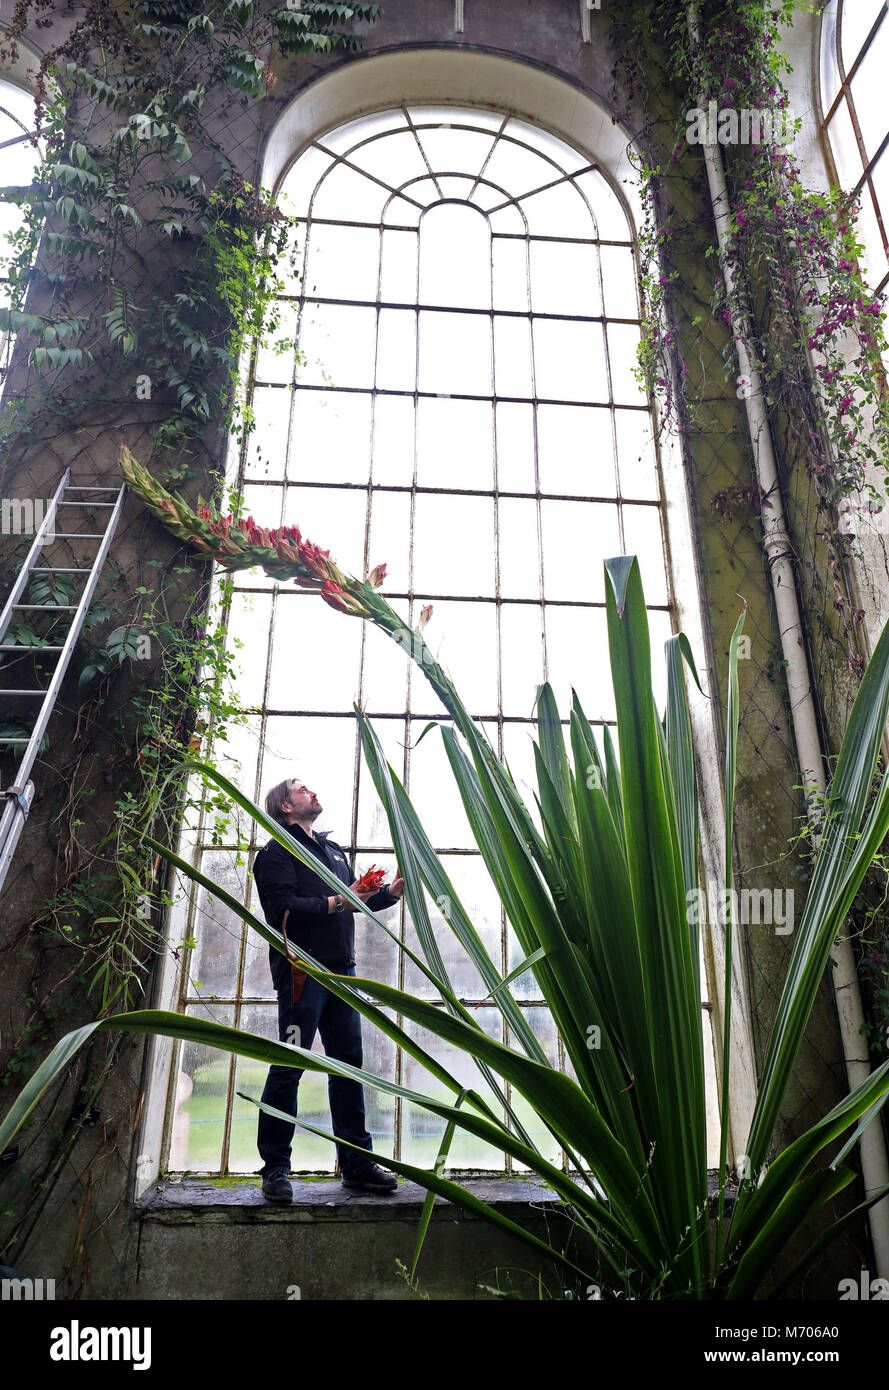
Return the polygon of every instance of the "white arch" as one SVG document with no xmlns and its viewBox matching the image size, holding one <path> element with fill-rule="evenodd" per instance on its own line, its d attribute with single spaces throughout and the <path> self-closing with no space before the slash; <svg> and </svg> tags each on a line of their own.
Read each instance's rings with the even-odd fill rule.
<svg viewBox="0 0 889 1390">
<path fill-rule="evenodd" d="M 276 191 L 284 175 L 313 138 L 356 117 L 406 103 L 485 107 L 506 111 L 556 134 L 599 166 L 626 208 L 636 231 L 642 225 L 642 208 L 634 170 L 628 155 L 629 136 L 599 100 L 558 76 L 520 60 L 489 53 L 452 48 L 413 48 L 387 52 L 344 64 L 327 73 L 298 93 L 282 112 L 268 136 L 263 154 L 261 184 Z"/>
</svg>

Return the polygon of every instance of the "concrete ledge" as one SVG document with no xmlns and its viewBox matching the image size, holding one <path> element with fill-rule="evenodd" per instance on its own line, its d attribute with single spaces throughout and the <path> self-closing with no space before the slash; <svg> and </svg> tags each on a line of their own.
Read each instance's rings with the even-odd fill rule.
<svg viewBox="0 0 889 1390">
<path fill-rule="evenodd" d="M 400 1182 L 398 1192 L 384 1196 L 346 1192 L 338 1179 L 294 1179 L 294 1204 L 276 1207 L 263 1199 L 258 1178 L 234 1182 L 188 1178 L 179 1183 L 163 1183 L 146 1193 L 134 1212 L 138 1227 L 136 1266 L 127 1296 L 148 1300 L 396 1300 L 417 1298 L 399 1272 L 399 1263 L 411 1265 L 425 1191 L 414 1183 Z M 421 1294 L 436 1300 L 490 1298 L 489 1286 L 529 1292 L 542 1272 L 548 1288 L 558 1289 L 566 1276 L 542 1263 L 534 1250 L 519 1238 L 441 1198 L 436 1199 L 418 1271 Z M 540 1239 L 567 1240 L 570 1233 L 554 1193 L 535 1179 L 465 1178 L 460 1184 Z"/>
<path fill-rule="evenodd" d="M 155 1218 L 172 1216 L 176 1219 L 201 1219 L 213 1211 L 253 1219 L 260 1211 L 274 1217 L 320 1220 L 363 1220 L 414 1219 L 420 1215 L 426 1195 L 425 1189 L 410 1181 L 400 1181 L 398 1191 L 384 1195 L 348 1191 L 337 1178 L 292 1178 L 294 1199 L 290 1206 L 280 1206 L 265 1201 L 258 1178 L 232 1182 L 188 1177 L 179 1182 L 161 1182 L 146 1192 L 136 1207 L 141 1216 Z M 545 1203 L 555 1209 L 559 1200 L 550 1188 L 534 1178 L 458 1178 L 459 1182 L 485 1203 L 515 1215 L 515 1208 Z M 481 1219 L 436 1195 L 432 1219 Z"/>
</svg>

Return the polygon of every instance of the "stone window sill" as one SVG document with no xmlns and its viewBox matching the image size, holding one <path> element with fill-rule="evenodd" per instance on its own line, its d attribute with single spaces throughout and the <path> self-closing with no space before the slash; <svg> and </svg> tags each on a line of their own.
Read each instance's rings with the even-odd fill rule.
<svg viewBox="0 0 889 1390">
<path fill-rule="evenodd" d="M 416 1218 L 420 1213 L 427 1193 L 418 1184 L 400 1180 L 397 1192 L 381 1195 L 345 1190 L 338 1178 L 292 1178 L 294 1197 L 291 1205 L 274 1205 L 263 1198 L 259 1178 L 227 1179 L 183 1177 L 181 1181 L 163 1180 L 145 1192 L 136 1204 L 136 1213 L 147 1218 L 173 1216 L 178 1219 L 216 1219 L 224 1213 L 249 1215 L 249 1219 L 330 1220 Z M 460 1184 L 489 1205 L 515 1216 L 518 1208 L 558 1208 L 558 1198 L 552 1190 L 534 1178 L 459 1177 Z M 432 1219 L 440 1209 L 445 1219 L 476 1219 L 473 1214 L 437 1196 Z"/>
</svg>

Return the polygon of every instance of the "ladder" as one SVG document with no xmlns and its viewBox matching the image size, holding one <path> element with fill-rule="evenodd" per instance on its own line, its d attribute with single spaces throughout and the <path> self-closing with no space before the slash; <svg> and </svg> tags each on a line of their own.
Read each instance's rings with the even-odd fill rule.
<svg viewBox="0 0 889 1390">
<path fill-rule="evenodd" d="M 0 699 L 16 698 L 41 699 L 35 723 L 29 737 L 0 737 L 0 747 L 24 746 L 14 785 L 0 791 L 0 890 L 33 801 L 34 787 L 30 775 L 94 593 L 122 512 L 126 488 L 76 486 L 70 483 L 71 469 L 65 471 L 34 538 L 33 543 L 0 616 L 0 653 L 51 654 L 57 657 L 55 668 L 46 689 L 0 689 Z M 64 639 L 56 645 L 27 645 L 4 640 L 15 614 L 23 611 L 70 612 L 74 615 Z M 86 576 L 79 600 L 69 604 L 29 604 L 21 601 L 34 574 L 66 574 Z M 55 540 L 99 542 L 91 566 L 37 565 L 45 546 L 54 544 Z M 82 508 L 109 513 L 104 531 L 54 530 L 57 511 Z M 84 499 L 82 494 L 114 494 L 114 500 Z"/>
</svg>

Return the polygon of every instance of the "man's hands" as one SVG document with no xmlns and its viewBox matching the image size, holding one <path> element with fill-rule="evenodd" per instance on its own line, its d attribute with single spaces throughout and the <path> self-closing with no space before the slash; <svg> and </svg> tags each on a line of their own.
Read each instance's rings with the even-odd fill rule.
<svg viewBox="0 0 889 1390">
<path fill-rule="evenodd" d="M 360 880 L 356 879 L 350 886 L 351 891 L 365 903 L 382 890 L 371 887 L 359 887 Z M 396 874 L 391 884 L 386 886 L 389 893 L 396 898 L 401 898 L 404 891 L 404 882 L 396 864 Z M 334 896 L 328 899 L 328 914 L 337 912 L 337 900 Z"/>
</svg>

